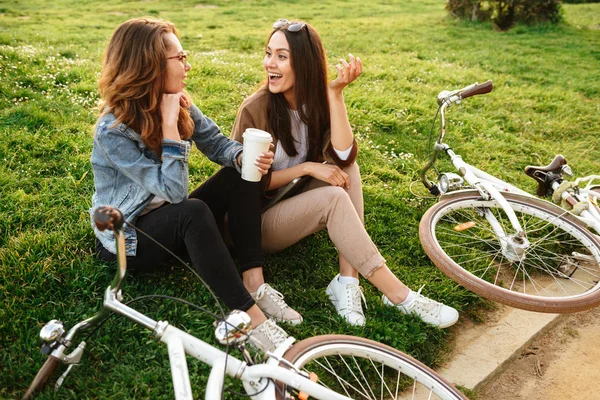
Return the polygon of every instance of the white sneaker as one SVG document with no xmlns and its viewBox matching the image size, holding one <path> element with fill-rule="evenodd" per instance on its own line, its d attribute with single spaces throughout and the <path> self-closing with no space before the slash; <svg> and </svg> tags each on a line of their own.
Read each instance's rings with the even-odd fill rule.
<svg viewBox="0 0 600 400">
<path fill-rule="evenodd" d="M 253 347 L 264 353 L 275 350 L 289 335 L 271 319 L 267 319 L 267 320 L 255 327 L 250 335 L 249 340 Z"/>
<path fill-rule="evenodd" d="M 339 273 L 330 283 L 327 288 L 326 293 L 340 316 L 344 317 L 347 322 L 352 325 L 359 326 L 365 325 L 366 320 L 362 308 L 361 299 L 366 305 L 366 301 L 362 292 L 362 288 L 357 284 L 343 284 L 338 281 Z"/>
<path fill-rule="evenodd" d="M 423 287 L 417 292 L 415 293 L 416 297 L 410 305 L 406 306 L 393 304 L 384 294 L 382 297 L 383 303 L 388 306 L 394 306 L 403 313 L 405 314 L 416 313 L 424 322 L 441 328 L 445 328 L 451 326 L 456 323 L 459 317 L 459 314 L 457 310 L 449 306 L 439 303 L 420 294 Z"/>
<path fill-rule="evenodd" d="M 288 306 L 284 300 L 284 296 L 273 288 L 268 283 L 263 283 L 256 292 L 250 293 L 259 308 L 269 317 L 278 322 L 285 322 L 294 325 L 300 324 L 303 320 L 300 314 Z"/>
</svg>

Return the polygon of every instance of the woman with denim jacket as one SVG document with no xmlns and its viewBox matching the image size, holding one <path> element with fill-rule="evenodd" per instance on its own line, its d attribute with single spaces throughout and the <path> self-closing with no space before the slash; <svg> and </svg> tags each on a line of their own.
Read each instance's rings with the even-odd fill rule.
<svg viewBox="0 0 600 400">
<path fill-rule="evenodd" d="M 440 327 L 450 326 L 458 320 L 458 313 L 455 309 L 432 300 L 408 288 L 391 272 L 382 256 L 364 228 L 364 207 L 359 169 L 355 162 L 358 148 L 351 129 L 343 96 L 343 89 L 362 73 L 362 61 L 349 54 L 349 61 L 341 59 L 337 67 L 337 77 L 328 83 L 326 58 L 322 43 L 317 32 L 305 22 L 281 20 L 276 21 L 268 38 L 263 65 L 267 73 L 267 84 L 245 100 L 239 109 L 231 137 L 241 142 L 244 129 L 257 128 L 270 132 L 274 138 L 275 154 L 273 166 L 263 178 L 262 186 L 266 189 L 265 196 L 273 195 L 297 178 L 306 177 L 307 182 L 296 195 L 278 202 L 262 214 L 262 248 L 267 251 L 279 251 L 290 246 L 316 231 L 326 229 L 339 253 L 339 273 L 327 287 L 326 293 L 340 315 L 351 325 L 365 325 L 365 318 L 361 303 L 364 299 L 359 285 L 358 274 L 362 275 L 383 292 L 383 304 L 396 307 L 401 313 L 416 313 L 427 323 Z M 282 315 L 281 320 L 301 319 L 298 313 L 287 305 L 280 293 L 264 282 L 262 267 L 258 266 L 243 272 L 244 283 L 266 315 Z"/>
<path fill-rule="evenodd" d="M 106 204 L 120 209 L 126 221 L 134 224 L 176 254 L 188 257 L 197 271 L 229 308 L 247 311 L 255 328 L 250 340 L 262 351 L 271 350 L 288 335 L 263 313 L 245 288 L 221 235 L 222 226 L 216 223 L 228 215 L 228 227 L 242 268 L 263 266 L 260 244 L 260 191 L 258 183 L 242 180 L 240 174 L 241 144 L 225 137 L 214 122 L 198 109 L 184 90 L 186 77 L 191 67 L 179 41 L 174 25 L 165 21 L 147 18 L 139 18 L 124 22 L 114 32 L 105 53 L 99 87 L 104 102 L 101 114 L 95 128 L 91 162 L 93 167 L 95 188 L 91 211 Z M 146 270 L 169 261 L 170 255 L 144 235 L 137 234 L 131 226 L 125 225 L 126 252 L 128 267 L 135 271 Z M 188 195 L 188 159 L 192 142 L 211 160 L 225 167 Z M 101 232 L 95 227 L 98 257 L 106 261 L 114 261 L 116 251 L 112 232 Z M 274 155 L 270 151 L 257 158 L 255 163 L 262 174 L 267 173 Z"/>
</svg>

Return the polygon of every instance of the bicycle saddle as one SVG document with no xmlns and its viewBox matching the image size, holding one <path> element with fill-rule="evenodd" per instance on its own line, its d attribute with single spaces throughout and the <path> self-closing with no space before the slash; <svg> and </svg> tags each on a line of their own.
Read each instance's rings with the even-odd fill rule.
<svg viewBox="0 0 600 400">
<path fill-rule="evenodd" d="M 561 177 L 562 166 L 567 164 L 567 161 L 565 157 L 559 154 L 555 156 L 555 157 L 549 165 L 545 166 L 526 166 L 524 172 L 538 182 L 538 188 L 536 194 L 539 196 L 546 196 L 550 194 L 549 192 L 553 181 Z"/>
</svg>

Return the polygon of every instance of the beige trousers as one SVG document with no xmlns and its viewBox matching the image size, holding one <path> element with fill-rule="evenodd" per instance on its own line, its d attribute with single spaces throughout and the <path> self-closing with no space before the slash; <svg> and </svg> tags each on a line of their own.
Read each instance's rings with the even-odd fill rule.
<svg viewBox="0 0 600 400">
<path fill-rule="evenodd" d="M 362 275 L 367 278 L 378 268 L 384 265 L 385 261 L 366 231 L 364 227 L 364 207 L 360 171 L 356 162 L 344 169 L 350 179 L 350 190 L 332 186 L 316 179 L 311 179 L 302 192 L 292 197 L 279 202 L 262 214 L 262 249 L 267 252 L 275 252 L 280 251 L 296 243 L 307 236 L 326 228 L 330 238 L 337 249 L 352 266 Z"/>
</svg>

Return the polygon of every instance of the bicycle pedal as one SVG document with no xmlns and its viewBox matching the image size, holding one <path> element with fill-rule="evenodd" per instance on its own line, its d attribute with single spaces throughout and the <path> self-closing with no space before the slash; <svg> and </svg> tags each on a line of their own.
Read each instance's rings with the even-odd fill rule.
<svg viewBox="0 0 600 400">
<path fill-rule="evenodd" d="M 308 394 L 302 391 L 301 390 L 298 394 L 298 400 L 308 400 L 309 396 Z M 318 381 L 318 377 L 316 373 L 312 372 L 309 373 L 309 378 L 311 381 L 316 382 Z"/>
<path fill-rule="evenodd" d="M 454 230 L 457 232 L 461 232 L 465 230 L 467 230 L 474 227 L 477 224 L 473 221 L 467 221 L 469 222 L 462 223 L 455 226 L 454 225 Z"/>
</svg>

